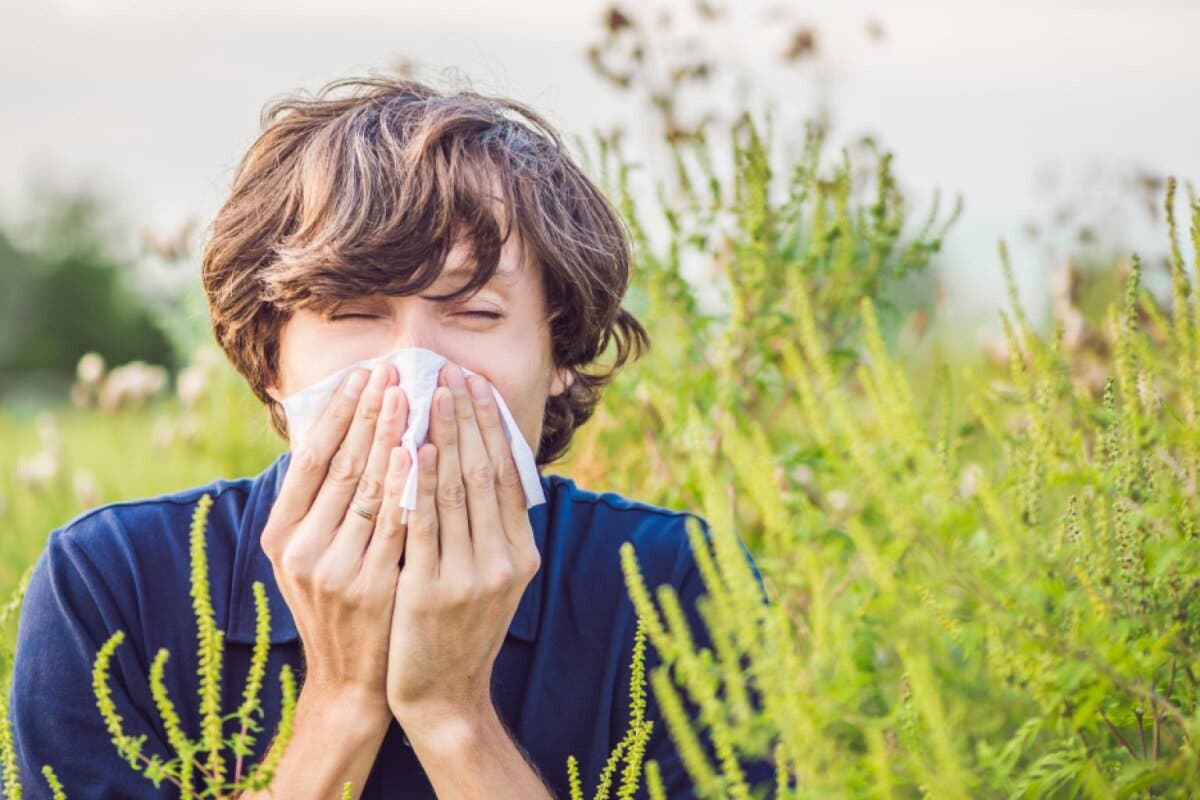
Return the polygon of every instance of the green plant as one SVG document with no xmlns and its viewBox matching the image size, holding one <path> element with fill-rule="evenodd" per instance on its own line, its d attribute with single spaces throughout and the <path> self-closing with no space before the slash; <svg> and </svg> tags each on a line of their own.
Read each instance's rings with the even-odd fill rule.
<svg viewBox="0 0 1200 800">
<path fill-rule="evenodd" d="M 259 580 L 252 585 L 256 611 L 255 643 L 241 705 L 232 713 L 224 716 L 219 713 L 223 634 L 216 626 L 209 592 L 205 531 L 212 497 L 205 493 L 199 500 L 193 516 L 189 540 L 191 561 L 190 582 L 199 640 L 202 729 L 199 740 L 190 740 L 182 729 L 180 719 L 162 679 L 169 653 L 162 647 L 151 664 L 149 679 L 154 701 L 176 756 L 164 762 L 157 754 L 147 757 L 141 750 L 147 736 L 126 733 L 110 693 L 109 674 L 112 655 L 124 640 L 124 631 L 116 630 L 99 650 L 94 660 L 93 683 L 98 708 L 119 755 L 157 787 L 165 780 L 179 787 L 182 799 L 234 797 L 244 789 L 261 790 L 268 786 L 291 735 L 296 701 L 296 684 L 289 665 L 282 666 L 279 678 L 282 695 L 281 717 L 274 745 L 267 757 L 242 776 L 244 756 L 252 755 L 256 732 L 262 729 L 255 717 L 261 715 L 260 694 L 268 652 L 270 618 L 265 589 Z M 5 765 L 5 787 L 10 800 L 20 797 L 6 706 L 0 726 L 0 762 Z M 64 790 L 50 765 L 43 765 L 43 774 L 58 798 Z M 226 765 L 222 751 L 228 747 L 237 758 L 232 780 L 226 780 Z M 230 719 L 240 723 L 240 731 L 229 739 L 222 738 L 223 724 Z M 195 786 L 197 772 L 205 787 L 198 791 Z M 6 610 L 19 603 L 20 592 Z"/>
<path fill-rule="evenodd" d="M 269 616 L 266 594 L 261 582 L 253 583 L 256 611 L 256 638 L 242 704 L 230 715 L 222 717 L 219 708 L 223 633 L 216 627 L 209 595 L 204 529 L 212 499 L 206 493 L 199 501 L 190 533 L 191 591 L 198 627 L 200 663 L 202 731 L 200 741 L 189 740 L 181 729 L 178 716 L 161 679 L 169 653 L 160 648 L 151 667 L 150 682 L 155 701 L 177 758 L 163 764 L 152 756 L 141 770 L 157 785 L 164 779 L 178 783 L 184 799 L 194 797 L 193 773 L 198 770 L 206 783 L 201 796 L 221 797 L 226 790 L 237 792 L 244 788 L 261 789 L 268 785 L 292 731 L 296 695 L 295 682 L 288 664 L 281 667 L 280 680 L 283 702 L 276 748 L 241 781 L 242 759 L 252 753 L 253 733 L 261 728 L 252 717 L 261 710 L 258 698 L 269 645 Z M 143 738 L 124 735 L 107 690 L 108 661 L 123 639 L 123 631 L 118 631 L 103 645 L 95 661 L 94 682 L 98 705 L 119 752 L 137 769 Z M 225 782 L 225 765 L 221 750 L 228 745 L 237 757 L 233 784 Z M 227 718 L 241 722 L 241 731 L 229 741 L 222 740 L 222 726 Z M 201 753 L 208 755 L 203 766 L 197 757 Z"/>
<path fill-rule="evenodd" d="M 644 627 L 639 619 L 635 632 L 631 669 L 630 691 L 631 695 L 630 720 L 625 734 L 612 751 L 599 777 L 593 800 L 608 800 L 610 792 L 613 773 L 623 757 L 625 763 L 616 797 L 623 800 L 632 797 L 638 787 L 646 744 L 654 727 L 654 721 L 644 719 L 645 704 L 645 678 L 644 669 L 646 636 Z M 577 759 L 571 754 L 567 763 L 570 791 L 570 800 L 584 800 Z"/>
<path fill-rule="evenodd" d="M 735 407 L 705 416 L 693 405 L 680 435 L 688 456 L 673 462 L 679 479 L 698 487 L 699 508 L 712 524 L 712 550 L 696 530 L 688 530 L 709 593 L 700 606 L 716 650 L 695 652 L 670 586 L 659 589 L 660 617 L 628 552 L 622 553 L 632 599 L 664 664 L 651 681 L 701 797 L 746 797 L 734 757 L 737 751 L 776 756 L 778 797 L 1047 797 L 1187 797 L 1200 779 L 1200 663 L 1196 659 L 1200 620 L 1200 546 L 1196 468 L 1200 455 L 1195 399 L 1200 389 L 1200 318 L 1175 231 L 1173 179 L 1166 190 L 1173 287 L 1169 310 L 1140 287 L 1140 259 L 1132 257 L 1122 306 L 1110 306 L 1106 321 L 1113 337 L 1111 373 L 1100 397 L 1070 377 L 1060 324 L 1049 338 L 1035 333 L 1018 303 L 1005 248 L 999 249 L 1013 307 L 1003 318 L 1011 357 L 998 378 L 939 370 L 943 383 L 924 407 L 896 359 L 888 354 L 870 298 L 861 300 L 862 349 L 851 374 L 839 372 L 807 289 L 798 277 L 785 295 L 797 321 L 794 341 L 780 343 L 793 434 L 806 439 L 810 471 L 800 477 L 784 469 L 766 420 L 747 418 Z M 778 601 L 768 607 L 753 602 L 753 581 L 730 532 L 751 526 L 763 544 L 760 564 Z M 720 764 L 712 765 L 695 745 L 695 726 L 679 714 L 678 690 L 665 678 L 668 664 L 681 676 L 680 686 L 704 711 L 698 726 L 712 734 Z M 970 414 L 954 424 L 952 378 L 965 385 Z M 1191 202 L 1192 238 L 1200 267 L 1200 203 Z M 762 690 L 763 708 L 753 711 L 745 701 L 750 688 Z"/>
<path fill-rule="evenodd" d="M 787 350 L 801 321 L 789 299 L 798 290 L 809 294 L 812 324 L 828 337 L 834 370 L 840 372 L 853 362 L 861 335 L 858 299 L 870 296 L 885 316 L 884 336 L 897 331 L 906 313 L 927 313 L 934 297 L 925 273 L 946 232 L 961 211 L 961 198 L 947 219 L 939 220 L 938 196 L 916 231 L 904 230 L 910 213 L 892 175 L 892 157 L 868 143 L 866 167 L 853 163 L 846 148 L 830 170 L 822 162 L 825 138 L 819 126 L 806 126 L 799 159 L 774 164 L 771 132 L 764 136 L 752 116 L 744 114 L 728 128 L 729 150 L 719 151 L 715 142 L 723 131 L 700 131 L 696 136 L 670 143 L 672 182 L 682 188 L 674 197 L 656 185 L 657 206 L 649 210 L 638 207 L 630 179 L 638 165 L 628 162 L 617 142 L 598 137 L 596 154 L 588 159 L 593 171 L 620 208 L 632 234 L 635 262 L 627 306 L 644 320 L 654 346 L 635 365 L 614 377 L 613 402 L 602 407 L 596 423 L 578 431 L 580 460 L 569 461 L 570 467 L 618 482 L 616 489 L 694 507 L 699 499 L 692 488 L 680 484 L 673 468 L 685 457 L 678 434 L 692 404 L 704 416 L 736 408 L 748 418 L 764 421 L 769 437 L 788 449 L 789 466 L 796 466 L 803 442 L 784 413 L 791 395 L 784 371 Z M 661 215 L 666 239 L 660 244 L 650 233 L 651 215 Z M 711 284 L 720 304 L 702 302 L 698 285 Z M 701 262 L 706 270 L 699 276 L 685 276 L 685 262 Z M 895 301 L 903 291 L 911 294 L 908 312 Z M 722 156 L 733 168 L 725 179 L 718 163 Z M 854 177 L 859 167 L 870 180 L 858 182 Z M 642 413 L 628 413 L 631 401 Z"/>
</svg>

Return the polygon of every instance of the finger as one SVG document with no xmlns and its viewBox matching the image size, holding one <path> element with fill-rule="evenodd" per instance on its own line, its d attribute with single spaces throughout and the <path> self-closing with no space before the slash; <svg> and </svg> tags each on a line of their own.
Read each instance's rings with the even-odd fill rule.
<svg viewBox="0 0 1200 800">
<path fill-rule="evenodd" d="M 404 555 L 405 561 L 404 572 L 410 571 L 419 578 L 432 580 L 438 578 L 439 544 L 438 519 L 436 503 L 438 450 L 435 445 L 427 443 L 418 448 L 418 485 L 415 509 L 409 513 Z"/>
<path fill-rule="evenodd" d="M 523 486 L 509 439 L 490 383 L 480 375 L 471 375 L 467 379 L 481 436 L 495 470 L 496 498 L 504 531 L 510 545 L 519 549 L 530 543 L 514 540 L 515 533 L 527 529 L 522 523 L 528 520 L 528 505 Z"/>
<path fill-rule="evenodd" d="M 372 369 L 368 383 L 363 391 L 349 429 L 335 454 L 330 461 L 328 472 L 309 513 L 312 524 L 304 529 L 312 534 L 314 546 L 326 547 L 344 520 L 350 502 L 365 468 L 381 407 L 383 391 L 395 369 L 389 362 L 382 362 Z"/>
<path fill-rule="evenodd" d="M 444 371 L 445 380 L 453 395 L 461 472 L 466 489 L 471 541 L 476 564 L 481 570 L 490 565 L 508 562 L 508 546 L 497 498 L 496 471 L 484 442 L 475 410 L 475 406 L 463 373 L 456 364 L 447 364 Z"/>
<path fill-rule="evenodd" d="M 377 525 L 382 506 L 390 455 L 393 448 L 398 444 L 403 432 L 404 417 L 400 416 L 403 391 L 398 385 L 388 385 L 383 392 L 379 421 L 375 427 L 370 453 L 356 491 L 340 527 L 329 548 L 329 554 L 354 575 L 360 570 L 367 545 Z M 360 509 L 374 516 L 368 517 L 355 509 Z M 394 374 L 387 378 L 390 384 Z"/>
<path fill-rule="evenodd" d="M 458 448 L 458 436 L 452 392 L 444 386 L 437 386 L 434 392 L 430 425 L 432 439 L 438 451 L 436 502 L 441 550 L 441 564 L 439 574 L 446 574 L 447 569 L 457 576 L 465 577 L 474 566 L 469 516 Z"/>
<path fill-rule="evenodd" d="M 367 382 L 368 373 L 361 369 L 354 369 L 349 372 L 306 434 L 293 450 L 281 487 L 272 508 L 272 516 L 280 521 L 280 530 L 290 531 L 309 511 L 326 475 L 329 463 L 351 422 L 361 393 Z"/>
<path fill-rule="evenodd" d="M 365 553 L 362 570 L 364 574 L 387 575 L 394 579 L 401 557 L 404 552 L 408 521 L 402 521 L 402 509 L 400 505 L 406 480 L 411 464 L 411 458 L 406 448 L 398 445 L 391 449 L 383 497 L 383 504 Z"/>
</svg>

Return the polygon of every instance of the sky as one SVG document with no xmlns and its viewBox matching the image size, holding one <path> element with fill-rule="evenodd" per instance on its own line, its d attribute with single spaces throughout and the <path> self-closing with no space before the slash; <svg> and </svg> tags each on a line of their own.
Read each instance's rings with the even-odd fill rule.
<svg viewBox="0 0 1200 800">
<path fill-rule="evenodd" d="M 783 135 L 796 134 L 802 120 L 824 104 L 833 119 L 829 142 L 838 147 L 868 133 L 893 154 L 900 186 L 918 218 L 940 188 L 945 210 L 959 194 L 966 207 L 939 260 L 955 312 L 965 319 L 992 321 L 1004 298 L 996 242 L 1008 242 L 1023 297 L 1036 306 L 1067 251 L 1024 236 L 1026 223 L 1049 224 L 1054 209 L 1069 196 L 1100 221 L 1100 236 L 1150 256 L 1165 251 L 1164 224 L 1137 216 L 1137 206 L 1112 214 L 1120 180 L 1137 172 L 1176 176 L 1200 186 L 1200 61 L 1194 55 L 1200 3 L 1169 0 L 1117 2 L 914 0 L 766 3 L 745 0 L 721 30 L 720 55 L 745 74 L 759 96 L 779 103 Z M 190 217 L 207 224 L 227 191 L 237 160 L 258 133 L 258 114 L 270 100 L 301 89 L 312 92 L 332 78 L 386 68 L 402 56 L 432 75 L 451 68 L 466 76 L 476 89 L 506 94 L 533 105 L 563 131 L 581 133 L 620 122 L 636 128 L 645 111 L 596 77 L 583 56 L 584 47 L 598 36 L 605 2 L 443 0 L 437 4 L 370 0 L 181 3 L 167 0 L 8 0 L 0 47 L 0 214 L 19 217 L 32 180 L 93 181 L 131 223 L 167 236 Z M 818 55 L 794 70 L 782 68 L 776 55 L 786 44 L 789 25 L 763 23 L 757 13 L 771 6 L 817 31 Z M 654 3 L 683 18 L 691 2 Z M 881 40 L 866 35 L 869 19 L 884 31 Z"/>
</svg>

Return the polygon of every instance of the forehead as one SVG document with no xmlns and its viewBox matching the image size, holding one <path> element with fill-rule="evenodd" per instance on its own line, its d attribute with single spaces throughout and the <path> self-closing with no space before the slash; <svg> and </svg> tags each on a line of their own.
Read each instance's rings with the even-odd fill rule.
<svg viewBox="0 0 1200 800">
<path fill-rule="evenodd" d="M 489 288 L 504 289 L 513 289 L 530 278 L 537 279 L 536 271 L 529 269 L 529 259 L 518 231 L 515 225 L 508 238 L 504 243 L 501 249 L 495 272 L 485 286 Z M 469 242 L 460 239 L 449 251 L 442 269 L 435 282 L 441 292 L 443 282 L 447 288 L 452 289 L 467 283 L 475 271 L 477 266 L 473 257 Z"/>
<path fill-rule="evenodd" d="M 518 198 L 508 196 L 497 175 L 491 173 L 489 182 L 480 176 L 471 188 L 477 204 L 472 208 L 467 204 L 445 234 L 422 236 L 427 226 L 413 228 L 394 238 L 395 250 L 362 246 L 366 253 L 364 258 L 344 258 L 311 278 L 300 290 L 308 299 L 302 306 L 325 312 L 339 306 L 342 301 L 384 295 L 398 296 L 418 295 L 433 302 L 460 303 L 480 292 L 492 293 L 507 301 L 518 302 L 543 292 L 542 257 L 522 235 L 519 215 L 509 210 L 509 202 L 518 203 Z M 475 253 L 475 245 L 490 249 L 496 264 L 486 284 L 477 283 L 484 266 Z M 498 227 L 486 230 L 483 220 L 490 215 Z M 371 241 L 383 241 L 376 230 Z"/>
</svg>

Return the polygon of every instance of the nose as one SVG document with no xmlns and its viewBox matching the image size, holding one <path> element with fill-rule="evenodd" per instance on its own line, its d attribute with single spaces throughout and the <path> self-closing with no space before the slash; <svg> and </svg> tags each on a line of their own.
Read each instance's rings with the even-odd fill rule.
<svg viewBox="0 0 1200 800">
<path fill-rule="evenodd" d="M 396 305 L 393 321 L 390 344 L 391 350 L 413 347 L 425 348 L 441 354 L 438 329 L 434 315 L 433 305 L 417 296 L 407 296 L 393 299 Z"/>
</svg>

